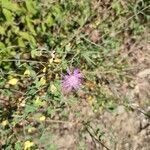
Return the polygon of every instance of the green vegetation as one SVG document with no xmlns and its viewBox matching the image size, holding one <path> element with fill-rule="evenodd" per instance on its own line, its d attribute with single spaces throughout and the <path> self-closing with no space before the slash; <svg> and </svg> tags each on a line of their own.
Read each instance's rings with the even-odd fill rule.
<svg viewBox="0 0 150 150">
<path fill-rule="evenodd" d="M 123 83 L 131 79 L 127 72 L 128 68 L 131 64 L 129 63 L 127 58 L 121 55 L 122 46 L 124 45 L 124 40 L 129 37 L 135 42 L 140 40 L 142 34 L 147 30 L 147 26 L 150 16 L 148 0 L 131 0 L 123 1 L 115 0 L 100 4 L 95 0 L 53 0 L 0 0 L 0 123 L 0 146 L 6 150 L 39 149 L 50 150 L 57 149 L 57 143 L 53 142 L 55 138 L 55 134 L 59 128 L 59 122 L 70 122 L 69 114 L 73 114 L 77 120 L 83 124 L 92 120 L 87 116 L 83 119 L 80 113 L 81 109 L 77 108 L 82 106 L 82 102 L 85 101 L 89 104 L 91 110 L 97 113 L 101 113 L 103 109 L 107 109 L 113 112 L 120 100 L 106 88 L 106 84 Z M 66 73 L 67 68 L 79 68 L 84 75 L 85 79 L 81 89 L 77 92 L 65 97 L 61 92 L 61 78 L 62 74 Z"/>
</svg>

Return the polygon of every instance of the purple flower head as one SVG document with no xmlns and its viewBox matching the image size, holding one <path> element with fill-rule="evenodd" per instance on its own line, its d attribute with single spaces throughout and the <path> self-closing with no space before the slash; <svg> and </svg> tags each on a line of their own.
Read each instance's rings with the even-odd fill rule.
<svg viewBox="0 0 150 150">
<path fill-rule="evenodd" d="M 64 93 L 68 93 L 74 90 L 80 89 L 79 88 L 81 85 L 83 77 L 83 75 L 81 74 L 79 69 L 74 69 L 73 71 L 67 70 L 67 75 L 63 76 L 62 85 L 62 92 Z"/>
</svg>

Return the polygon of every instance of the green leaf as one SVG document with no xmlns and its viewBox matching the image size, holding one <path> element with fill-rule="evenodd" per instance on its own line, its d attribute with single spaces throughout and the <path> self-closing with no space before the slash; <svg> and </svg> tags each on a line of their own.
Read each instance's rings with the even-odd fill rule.
<svg viewBox="0 0 150 150">
<path fill-rule="evenodd" d="M 27 0 L 25 1 L 26 7 L 29 13 L 34 14 L 36 13 L 36 11 L 34 3 L 32 0 Z"/>
<path fill-rule="evenodd" d="M 49 14 L 46 19 L 45 22 L 49 28 L 50 27 L 53 26 L 55 22 L 51 15 Z"/>
<path fill-rule="evenodd" d="M 0 26 L 0 34 L 3 35 L 5 34 L 5 30 L 4 27 Z"/>
<path fill-rule="evenodd" d="M 58 5 L 53 6 L 52 10 L 53 9 L 52 13 L 53 11 L 53 14 L 57 20 L 58 21 L 60 21 L 60 23 L 63 19 L 64 18 L 61 6 L 57 4 Z"/>
<path fill-rule="evenodd" d="M 33 27 L 30 17 L 29 19 L 29 16 L 26 16 L 25 20 L 26 19 L 27 26 L 30 32 L 34 35 L 36 35 L 36 33 L 34 29 L 34 25 Z"/>
<path fill-rule="evenodd" d="M 11 12 L 12 11 L 6 10 L 8 9 L 3 8 L 3 13 L 7 21 L 10 23 L 13 21 L 13 16 Z"/>
<path fill-rule="evenodd" d="M 46 31 L 46 27 L 44 23 L 41 23 L 42 31 L 45 32 Z"/>
<path fill-rule="evenodd" d="M 57 110 L 52 108 L 49 106 L 47 109 L 48 116 L 49 115 L 51 115 L 52 118 L 55 114 Z"/>
<path fill-rule="evenodd" d="M 25 47 L 25 46 L 24 42 L 22 38 L 18 38 L 18 45 L 21 47 Z"/>
<path fill-rule="evenodd" d="M 97 52 L 93 51 L 83 51 L 81 54 L 82 57 L 86 59 L 85 60 L 90 64 L 93 63 L 95 66 L 95 62 L 91 59 L 92 54 L 97 54 Z"/>
<path fill-rule="evenodd" d="M 32 46 L 36 46 L 36 41 L 32 35 L 31 35 L 27 32 L 19 32 L 19 34 L 21 37 L 21 38 L 26 40 L 29 41 Z"/>
<path fill-rule="evenodd" d="M 4 43 L 0 42 L 0 49 L 6 48 L 5 47 Z"/>
<path fill-rule="evenodd" d="M 22 143 L 18 142 L 16 143 L 15 144 L 15 150 L 21 150 L 22 148 L 21 144 Z"/>
<path fill-rule="evenodd" d="M 35 47 L 36 45 L 36 41 L 34 37 L 32 36 L 30 36 L 30 40 L 32 47 Z"/>
<path fill-rule="evenodd" d="M 19 32 L 20 35 L 23 39 L 30 40 L 30 37 L 29 33 L 25 32 Z"/>
<path fill-rule="evenodd" d="M 2 7 L 14 12 L 16 12 L 21 11 L 21 10 L 17 4 L 18 3 L 15 3 L 9 0 L 1 0 L 2 4 Z"/>
<path fill-rule="evenodd" d="M 117 16 L 118 15 L 119 15 L 123 12 L 121 4 L 119 2 L 115 2 L 112 4 L 112 7 L 115 11 Z"/>
<path fill-rule="evenodd" d="M 39 108 L 40 107 L 44 105 L 44 103 L 41 99 L 40 100 L 38 96 L 34 102 L 33 101 L 34 106 Z"/>
<path fill-rule="evenodd" d="M 15 32 L 13 33 L 18 34 L 19 30 L 19 27 L 17 26 L 12 26 L 12 32 Z"/>
<path fill-rule="evenodd" d="M 25 114 L 27 114 L 35 112 L 37 109 L 35 106 L 30 105 L 26 105 L 25 110 Z"/>
</svg>

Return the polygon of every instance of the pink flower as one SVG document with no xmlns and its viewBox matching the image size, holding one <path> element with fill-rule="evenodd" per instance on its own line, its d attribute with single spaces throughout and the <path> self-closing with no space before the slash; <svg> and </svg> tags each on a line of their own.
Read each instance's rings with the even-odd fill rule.
<svg viewBox="0 0 150 150">
<path fill-rule="evenodd" d="M 67 72 L 68 74 L 64 76 L 63 75 L 62 86 L 62 92 L 66 94 L 74 90 L 78 90 L 81 85 L 83 77 L 83 75 L 81 74 L 79 69 L 75 69 L 71 72 L 69 69 Z"/>
</svg>

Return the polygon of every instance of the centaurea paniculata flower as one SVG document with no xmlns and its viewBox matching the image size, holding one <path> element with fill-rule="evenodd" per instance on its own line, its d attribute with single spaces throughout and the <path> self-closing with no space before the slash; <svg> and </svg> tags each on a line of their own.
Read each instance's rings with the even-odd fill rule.
<svg viewBox="0 0 150 150">
<path fill-rule="evenodd" d="M 68 70 L 67 73 L 67 75 L 64 75 L 62 81 L 62 92 L 66 94 L 67 94 L 75 90 L 78 90 L 80 87 L 82 83 L 83 76 L 80 71 L 79 69 L 75 69 L 72 71 Z"/>
</svg>

